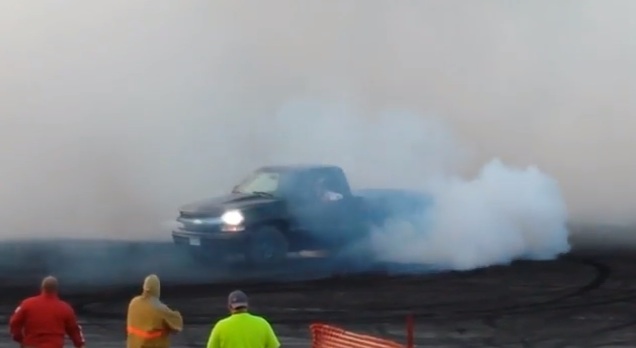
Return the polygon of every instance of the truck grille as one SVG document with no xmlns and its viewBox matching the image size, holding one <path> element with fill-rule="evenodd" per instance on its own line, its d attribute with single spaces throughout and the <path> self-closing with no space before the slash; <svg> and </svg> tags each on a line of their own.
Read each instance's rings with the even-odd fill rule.
<svg viewBox="0 0 636 348">
<path fill-rule="evenodd" d="M 199 232 L 219 232 L 220 230 L 220 226 L 218 225 L 204 224 L 198 224 L 186 223 L 182 222 L 183 226 L 182 229 L 186 231 Z"/>
<path fill-rule="evenodd" d="M 200 223 L 196 223 L 197 218 L 185 218 L 181 216 L 176 220 L 182 225 L 181 229 L 186 231 L 201 232 L 216 232 L 220 231 L 221 225 L 217 222 L 209 222 L 201 221 Z"/>
<path fill-rule="evenodd" d="M 220 209 L 213 211 L 198 212 L 200 213 L 194 212 L 185 212 L 181 211 L 179 217 L 185 219 L 198 219 L 202 218 L 219 217 L 224 213 L 224 210 Z"/>
</svg>

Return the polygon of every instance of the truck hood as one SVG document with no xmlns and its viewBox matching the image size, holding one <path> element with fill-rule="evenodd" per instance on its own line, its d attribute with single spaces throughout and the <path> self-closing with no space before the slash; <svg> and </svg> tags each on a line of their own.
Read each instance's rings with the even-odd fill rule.
<svg viewBox="0 0 636 348">
<path fill-rule="evenodd" d="M 232 193 L 230 194 L 224 195 L 203 200 L 195 202 L 182 206 L 180 210 L 182 214 L 193 216 L 217 216 L 228 210 L 237 209 L 243 209 L 258 205 L 262 205 L 272 203 L 278 201 L 277 198 L 260 195 L 237 193 Z"/>
</svg>

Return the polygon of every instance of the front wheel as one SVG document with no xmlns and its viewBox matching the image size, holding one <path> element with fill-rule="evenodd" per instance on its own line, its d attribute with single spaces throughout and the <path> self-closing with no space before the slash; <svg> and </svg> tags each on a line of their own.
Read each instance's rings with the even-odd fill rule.
<svg viewBox="0 0 636 348">
<path fill-rule="evenodd" d="M 282 263 L 286 260 L 288 249 L 288 244 L 287 240 L 281 231 L 277 228 L 273 226 L 263 226 L 252 232 L 248 238 L 246 247 L 245 256 L 249 263 L 255 265 L 274 265 Z"/>
</svg>

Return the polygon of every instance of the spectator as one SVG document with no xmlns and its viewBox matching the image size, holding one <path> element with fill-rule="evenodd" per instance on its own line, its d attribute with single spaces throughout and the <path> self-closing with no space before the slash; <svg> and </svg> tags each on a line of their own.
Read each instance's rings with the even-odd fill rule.
<svg viewBox="0 0 636 348">
<path fill-rule="evenodd" d="M 181 315 L 178 311 L 174 311 L 160 301 L 160 282 L 159 277 L 153 274 L 146 277 L 143 284 L 143 290 L 142 294 L 135 297 L 131 300 L 128 308 L 127 319 L 127 348 L 144 348 L 148 347 L 159 348 L 166 348 L 170 346 L 170 334 L 182 331 L 183 327 L 183 320 Z"/>
<path fill-rule="evenodd" d="M 40 295 L 28 298 L 22 301 L 16 309 L 10 319 L 10 332 L 13 340 L 17 342 L 23 347 L 52 348 L 64 348 L 65 336 L 68 335 L 76 348 L 84 347 L 85 341 L 73 309 L 68 303 L 59 299 L 58 294 L 58 282 L 56 278 L 49 276 L 42 280 Z"/>
<path fill-rule="evenodd" d="M 248 299 L 246 294 L 240 290 L 236 290 L 229 294 L 228 299 L 228 308 L 231 314 L 230 316 L 220 320 L 214 326 L 208 339 L 207 348 L 279 348 L 280 344 L 270 324 L 263 318 L 258 316 L 252 315 L 248 312 Z"/>
</svg>

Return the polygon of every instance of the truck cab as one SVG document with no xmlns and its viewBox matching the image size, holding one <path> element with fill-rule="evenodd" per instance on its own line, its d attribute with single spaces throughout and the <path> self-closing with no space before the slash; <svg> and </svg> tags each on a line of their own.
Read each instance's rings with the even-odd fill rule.
<svg viewBox="0 0 636 348">
<path fill-rule="evenodd" d="M 172 232 L 174 242 L 188 247 L 197 258 L 208 259 L 230 252 L 241 253 L 252 263 L 276 263 L 285 259 L 288 252 L 322 249 L 334 250 L 363 235 L 366 227 L 363 202 L 353 195 L 344 171 L 340 167 L 327 165 L 300 165 L 296 166 L 265 166 L 256 170 L 235 186 L 228 194 L 189 204 L 183 207 L 177 220 L 181 225 Z M 327 192 L 332 193 L 332 199 L 324 199 Z"/>
</svg>

